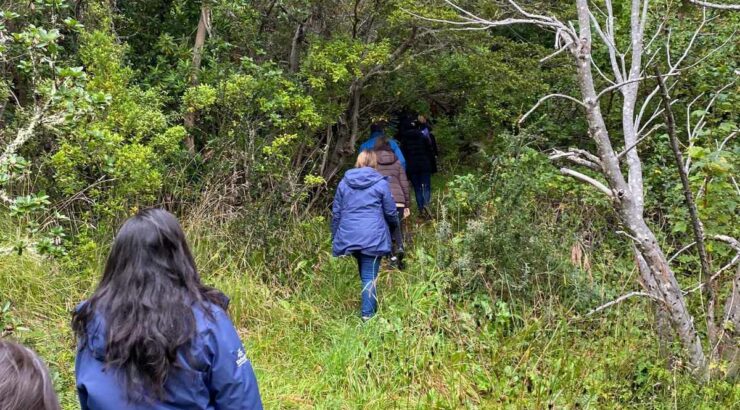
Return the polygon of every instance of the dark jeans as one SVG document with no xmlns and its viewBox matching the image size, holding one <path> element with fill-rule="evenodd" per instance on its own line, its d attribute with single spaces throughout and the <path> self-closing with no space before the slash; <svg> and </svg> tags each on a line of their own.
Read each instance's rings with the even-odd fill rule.
<svg viewBox="0 0 740 410">
<path fill-rule="evenodd" d="M 403 214 L 406 207 L 397 206 L 398 219 L 396 227 L 391 228 L 391 236 L 393 243 L 393 253 L 395 256 L 399 249 L 403 249 L 403 230 L 402 226 L 403 222 Z"/>
<path fill-rule="evenodd" d="M 365 255 L 358 252 L 354 254 L 357 261 L 360 278 L 362 286 L 361 297 L 361 317 L 371 317 L 376 313 L 377 309 L 376 282 L 381 261 L 381 257 L 375 256 Z"/>
<path fill-rule="evenodd" d="M 421 174 L 409 174 L 408 177 L 414 189 L 416 198 L 417 205 L 420 212 L 431 202 L 431 173 L 423 173 Z"/>
</svg>

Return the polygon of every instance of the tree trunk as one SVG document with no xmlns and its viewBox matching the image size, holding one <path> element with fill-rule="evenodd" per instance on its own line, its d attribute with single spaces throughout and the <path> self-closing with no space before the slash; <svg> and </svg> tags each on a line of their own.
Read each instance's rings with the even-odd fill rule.
<svg viewBox="0 0 740 410">
<path fill-rule="evenodd" d="M 191 67 L 190 82 L 193 87 L 199 84 L 199 73 L 201 64 L 203 48 L 205 43 L 206 35 L 209 29 L 210 19 L 210 10 L 208 6 L 204 1 L 201 8 L 201 12 L 196 34 L 193 50 L 193 54 Z M 185 144 L 188 150 L 191 154 L 195 154 L 195 145 L 194 138 L 192 134 L 192 130 L 195 124 L 197 113 L 194 111 L 189 111 L 185 113 L 184 124 L 188 132 L 185 140 Z"/>
<path fill-rule="evenodd" d="M 304 23 L 302 21 L 297 27 L 292 40 L 291 45 L 291 49 L 289 59 L 289 68 L 291 73 L 296 73 L 299 68 L 299 60 L 300 54 L 301 44 L 303 40 L 304 27 Z"/>
<path fill-rule="evenodd" d="M 661 302 L 654 305 L 654 313 L 659 352 L 660 356 L 665 359 L 668 364 L 669 368 L 673 368 L 673 361 L 670 352 L 670 345 L 674 338 L 674 333 L 671 327 L 669 314 L 665 306 Z M 660 297 L 658 285 L 647 263 L 637 247 L 633 245 L 633 251 L 635 255 L 635 262 L 640 274 L 640 284 L 648 293 L 656 297 Z"/>
<path fill-rule="evenodd" d="M 354 153 L 355 149 L 355 145 L 359 136 L 359 122 L 361 103 L 361 94 L 363 85 L 363 81 L 359 79 L 354 81 L 351 90 L 351 100 L 349 113 L 350 117 L 350 138 L 347 144 L 347 153 L 350 154 Z"/>
<path fill-rule="evenodd" d="M 675 122 L 671 106 L 671 99 L 657 66 L 654 71 L 657 77 L 662 96 L 665 120 L 677 170 L 681 181 L 686 204 L 692 225 L 694 237 L 699 255 L 701 270 L 705 283 L 704 289 L 707 293 L 708 299 L 706 318 L 709 347 L 717 345 L 718 331 L 715 315 L 717 300 L 717 294 L 713 280 L 711 280 L 712 274 L 705 245 L 703 224 L 699 218 L 697 209 L 686 170 L 675 128 Z"/>
<path fill-rule="evenodd" d="M 621 221 L 625 225 L 639 252 L 643 256 L 651 274 L 648 283 L 654 281 L 657 286 L 657 296 L 663 301 L 672 326 L 677 335 L 686 354 L 691 369 L 703 378 L 706 374 L 706 360 L 703 349 L 681 291 L 655 236 L 644 220 L 640 158 L 635 154 L 627 157 L 630 180 L 629 185 L 621 172 L 619 160 L 614 150 L 600 109 L 591 69 L 591 25 L 587 0 L 577 0 L 578 15 L 580 32 L 579 43 L 572 46 L 576 59 L 578 81 L 586 111 L 590 134 L 596 143 L 604 175 L 610 188 L 614 194 L 613 199 Z M 632 109 L 623 110 L 623 117 L 634 110 L 634 104 Z M 628 146 L 628 138 L 625 138 L 625 146 Z M 625 128 L 624 133 L 633 131 Z M 625 104 L 629 103 L 626 95 Z"/>
</svg>

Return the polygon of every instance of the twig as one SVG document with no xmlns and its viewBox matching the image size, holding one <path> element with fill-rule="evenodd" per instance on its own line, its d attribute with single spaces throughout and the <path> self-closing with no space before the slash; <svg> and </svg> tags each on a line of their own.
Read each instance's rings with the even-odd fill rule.
<svg viewBox="0 0 740 410">
<path fill-rule="evenodd" d="M 617 159 L 620 159 L 625 155 L 631 150 L 635 148 L 636 146 L 650 135 L 650 133 L 647 133 L 647 134 L 640 138 L 627 148 L 621 152 L 617 155 Z"/>
<path fill-rule="evenodd" d="M 617 89 L 629 84 L 639 82 L 650 79 L 657 78 L 654 76 L 646 76 L 621 82 L 606 88 L 599 93 L 596 98 L 598 100 L 605 94 L 610 91 Z M 673 76 L 678 75 L 678 73 L 674 73 L 670 75 Z"/>
<path fill-rule="evenodd" d="M 573 44 L 572 42 L 568 42 L 560 48 L 554 52 L 547 56 L 539 60 L 540 65 L 548 60 L 553 58 L 565 51 Z"/>
<path fill-rule="evenodd" d="M 663 300 L 653 295 L 649 294 L 645 292 L 634 291 L 623 295 L 616 299 L 612 301 L 602 305 L 588 312 L 585 316 L 590 316 L 601 311 L 606 309 L 627 299 L 631 297 L 638 296 L 642 296 L 650 298 L 659 302 L 663 302 Z"/>
<path fill-rule="evenodd" d="M 710 8 L 721 10 L 727 10 L 740 11 L 740 4 L 719 4 L 713 3 L 697 0 L 689 0 L 689 2 L 698 5 L 705 7 Z"/>
<path fill-rule="evenodd" d="M 668 261 L 669 263 L 676 259 L 678 256 L 695 245 L 696 243 L 697 242 L 693 242 L 685 246 L 679 250 L 673 255 L 668 259 Z"/>
<path fill-rule="evenodd" d="M 526 119 L 530 115 L 545 101 L 551 98 L 555 98 L 555 97 L 567 99 L 574 102 L 578 103 L 581 107 L 587 108 L 585 104 L 581 101 L 573 97 L 563 94 L 559 94 L 550 94 L 543 97 L 539 99 L 537 103 L 526 113 L 518 120 L 518 124 L 522 124 Z"/>
</svg>

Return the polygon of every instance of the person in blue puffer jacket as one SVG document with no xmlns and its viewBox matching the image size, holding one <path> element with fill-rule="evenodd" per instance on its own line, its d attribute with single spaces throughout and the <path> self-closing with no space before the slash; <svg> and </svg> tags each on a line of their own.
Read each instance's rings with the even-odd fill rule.
<svg viewBox="0 0 740 410">
<path fill-rule="evenodd" d="M 116 235 L 99 285 L 91 297 L 77 307 L 73 313 L 72 327 L 79 341 L 75 367 L 77 393 L 83 410 L 162 410 L 187 409 L 212 410 L 263 409 L 255 375 L 242 343 L 227 313 L 228 299 L 222 292 L 202 284 L 183 232 L 176 218 L 168 212 L 160 209 L 147 209 L 127 220 Z"/>
<path fill-rule="evenodd" d="M 337 189 L 333 205 L 333 214 L 331 226 L 333 255 L 338 256 L 352 255 L 356 258 L 362 286 L 361 295 L 361 315 L 363 320 L 368 320 L 377 312 L 376 282 L 382 257 L 391 253 L 391 243 L 390 228 L 394 228 L 398 222 L 396 206 L 387 178 L 376 171 L 377 161 L 374 151 L 363 151 L 358 157 L 355 168 L 346 172 Z"/>
<path fill-rule="evenodd" d="M 383 123 L 373 123 L 371 126 L 371 133 L 370 138 L 360 145 L 359 152 L 375 150 L 378 138 L 385 135 Z M 406 161 L 400 146 L 396 140 L 392 139 L 388 139 L 388 144 L 399 161 L 404 170 L 406 169 Z"/>
</svg>

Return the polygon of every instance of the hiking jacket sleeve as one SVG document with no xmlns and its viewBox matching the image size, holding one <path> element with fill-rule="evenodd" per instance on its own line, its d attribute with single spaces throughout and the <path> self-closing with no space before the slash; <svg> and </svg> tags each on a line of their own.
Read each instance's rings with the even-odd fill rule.
<svg viewBox="0 0 740 410">
<path fill-rule="evenodd" d="M 435 157 L 439 155 L 439 151 L 437 143 L 433 133 L 430 132 L 429 137 L 430 142 L 430 146 L 432 153 Z"/>
<path fill-rule="evenodd" d="M 385 219 L 390 228 L 394 228 L 398 223 L 398 217 L 397 208 L 391 192 L 390 187 L 387 180 L 381 181 L 382 187 L 382 206 Z"/>
<path fill-rule="evenodd" d="M 228 315 L 222 311 L 216 311 L 214 315 L 214 322 L 210 327 L 206 340 L 206 348 L 210 356 L 209 389 L 215 409 L 219 410 L 223 409 L 256 410 L 262 409 L 262 404 L 255 375 L 242 343 Z"/>
<path fill-rule="evenodd" d="M 409 181 L 405 170 L 401 167 L 399 167 L 399 179 L 401 187 L 403 194 L 403 202 L 406 208 L 410 207 Z"/>
<path fill-rule="evenodd" d="M 394 140 L 390 140 L 389 142 L 392 149 L 399 161 L 404 170 L 406 169 L 406 161 L 401 149 L 397 142 Z"/>
<path fill-rule="evenodd" d="M 336 232 L 340 224 L 343 205 L 343 192 L 342 183 L 340 182 L 336 192 L 333 204 L 332 210 L 332 214 L 331 229 L 332 239 L 336 236 Z"/>
</svg>

